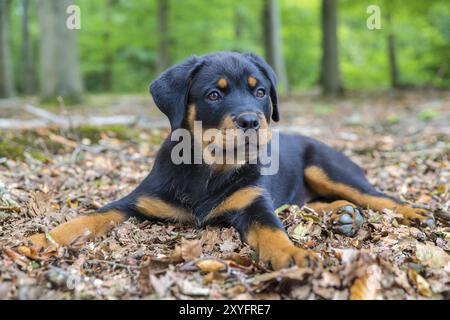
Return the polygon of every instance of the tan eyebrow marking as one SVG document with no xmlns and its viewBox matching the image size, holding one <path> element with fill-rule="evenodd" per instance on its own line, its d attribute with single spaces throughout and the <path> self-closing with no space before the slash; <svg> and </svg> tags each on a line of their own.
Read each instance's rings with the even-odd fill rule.
<svg viewBox="0 0 450 320">
<path fill-rule="evenodd" d="M 228 84 L 226 79 L 222 78 L 218 80 L 217 84 L 220 89 L 226 89 Z"/>
<path fill-rule="evenodd" d="M 250 76 L 249 78 L 248 76 L 248 83 L 251 88 L 252 88 L 256 87 L 257 83 L 257 81 L 254 77 Z"/>
</svg>

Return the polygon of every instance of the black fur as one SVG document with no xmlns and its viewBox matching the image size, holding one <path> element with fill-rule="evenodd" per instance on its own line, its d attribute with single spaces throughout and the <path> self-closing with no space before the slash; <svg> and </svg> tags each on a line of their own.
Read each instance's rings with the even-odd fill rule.
<svg viewBox="0 0 450 320">
<path fill-rule="evenodd" d="M 99 209 L 100 213 L 114 208 L 130 215 L 141 216 L 135 205 L 141 196 L 151 196 L 181 207 L 192 213 L 199 226 L 211 223 L 224 223 L 234 226 L 244 238 L 249 226 L 256 222 L 269 227 L 284 229 L 281 223 L 274 213 L 275 209 L 285 204 L 303 205 L 307 201 L 314 200 L 315 195 L 304 182 L 304 169 L 310 166 L 319 166 L 333 180 L 350 186 L 364 193 L 382 197 L 387 197 L 374 189 L 367 181 L 362 170 L 344 155 L 313 139 L 307 137 L 294 135 L 280 135 L 280 168 L 278 174 L 270 176 L 260 175 L 260 165 L 247 164 L 234 170 L 217 171 L 205 164 L 173 164 L 171 160 L 171 151 L 175 143 L 168 137 L 162 145 L 150 174 L 131 194 L 120 200 Z M 218 126 L 226 116 L 235 116 L 243 112 L 258 112 L 264 114 L 268 123 L 271 117 L 274 121 L 279 121 L 278 100 L 275 75 L 273 71 L 263 59 L 252 54 L 226 53 L 218 53 L 201 57 L 193 57 L 167 71 L 151 84 L 150 90 L 156 104 L 169 119 L 173 130 L 182 127 L 186 116 L 186 110 L 189 104 L 195 104 L 198 119 L 203 121 L 204 126 L 213 128 Z M 204 221 L 209 212 L 231 194 L 246 186 L 255 186 L 264 190 L 260 196 L 241 212 L 229 212 L 214 221 Z M 216 83 L 221 78 L 227 79 L 228 87 L 220 92 L 222 96 L 220 101 L 211 102 L 206 97 L 211 90 L 218 90 Z M 257 88 L 266 89 L 267 95 L 263 98 L 255 97 L 254 90 L 248 87 L 247 80 L 250 75 L 258 80 Z M 274 107 L 271 115 L 270 102 Z"/>
</svg>

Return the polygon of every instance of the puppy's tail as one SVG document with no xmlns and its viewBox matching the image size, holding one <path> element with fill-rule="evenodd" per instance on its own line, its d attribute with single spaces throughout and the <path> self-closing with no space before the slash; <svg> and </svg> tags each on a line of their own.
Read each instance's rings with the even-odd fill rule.
<svg viewBox="0 0 450 320">
<path fill-rule="evenodd" d="M 75 243 L 88 241 L 94 238 L 104 235 L 117 225 L 126 220 L 130 215 L 125 211 L 117 209 L 109 209 L 110 206 L 106 206 L 93 214 L 85 215 L 76 218 L 60 225 L 47 233 L 42 233 L 33 235 L 27 238 L 31 242 L 34 247 L 41 248 L 45 248 L 57 245 L 65 246 L 75 244 Z"/>
</svg>

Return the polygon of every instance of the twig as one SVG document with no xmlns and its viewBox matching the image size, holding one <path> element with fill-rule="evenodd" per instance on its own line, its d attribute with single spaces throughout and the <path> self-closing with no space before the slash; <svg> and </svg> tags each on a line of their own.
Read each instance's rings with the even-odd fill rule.
<svg viewBox="0 0 450 320">
<path fill-rule="evenodd" d="M 23 107 L 25 111 L 34 115 L 38 117 L 49 121 L 58 124 L 60 124 L 62 121 L 61 117 L 58 116 L 46 110 L 39 108 L 33 106 L 29 104 L 27 104 Z"/>
<path fill-rule="evenodd" d="M 19 213 L 21 212 L 21 208 L 19 207 L 10 207 L 0 206 L 0 211 L 13 212 Z"/>
<path fill-rule="evenodd" d="M 92 260 L 88 260 L 85 262 L 92 263 L 103 263 L 111 265 L 115 267 L 119 267 L 129 269 L 138 269 L 141 267 L 137 266 L 127 265 L 114 262 L 114 261 L 101 260 L 95 259 L 90 259 Z"/>
<path fill-rule="evenodd" d="M 72 121 L 72 125 L 74 128 L 82 126 L 107 126 L 118 125 L 129 126 L 137 124 L 137 127 L 156 129 L 160 129 L 169 127 L 167 121 L 137 121 L 137 116 L 123 115 L 117 115 L 119 116 L 99 117 L 89 117 L 75 116 L 71 117 Z M 50 123 L 58 126 L 67 128 L 69 125 L 67 119 L 62 119 L 58 122 L 51 121 L 47 119 L 42 119 L 24 120 L 5 118 L 0 118 L 0 129 L 33 129 L 47 127 Z"/>
</svg>

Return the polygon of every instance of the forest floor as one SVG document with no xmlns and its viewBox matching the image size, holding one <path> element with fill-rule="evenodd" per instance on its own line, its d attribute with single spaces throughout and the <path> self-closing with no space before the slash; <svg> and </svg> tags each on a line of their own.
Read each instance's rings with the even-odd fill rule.
<svg viewBox="0 0 450 320">
<path fill-rule="evenodd" d="M 285 206 L 276 211 L 296 245 L 319 253 L 323 261 L 323 269 L 312 272 L 306 269 L 293 268 L 275 272 L 266 269 L 256 261 L 254 252 L 240 241 L 235 229 L 211 227 L 201 230 L 176 224 L 139 222 L 131 219 L 117 227 L 106 236 L 87 243 L 80 241 L 68 247 L 61 247 L 37 253 L 24 241 L 26 236 L 47 230 L 78 215 L 87 213 L 132 191 L 151 169 L 158 147 L 169 131 L 152 125 L 162 119 L 147 97 L 110 98 L 101 104 L 91 102 L 83 108 L 64 110 L 64 115 L 136 115 L 144 125 L 96 127 L 60 128 L 54 125 L 24 130 L 17 129 L 0 131 L 0 299 L 333 299 L 450 299 L 450 91 L 406 91 L 359 94 L 351 94 L 338 100 L 324 100 L 312 95 L 286 98 L 281 102 L 282 121 L 277 126 L 285 131 L 302 133 L 317 138 L 342 151 L 363 167 L 372 183 L 384 192 L 430 209 L 438 220 L 434 229 L 420 229 L 399 224 L 400 218 L 395 212 L 364 210 L 365 223 L 356 236 L 351 238 L 334 233 L 329 223 L 329 216 L 316 213 L 306 207 Z M 0 102 L 0 118 L 30 120 L 34 117 L 19 109 L 24 101 Z M 8 104 L 17 104 L 19 108 L 8 108 Z"/>
</svg>

